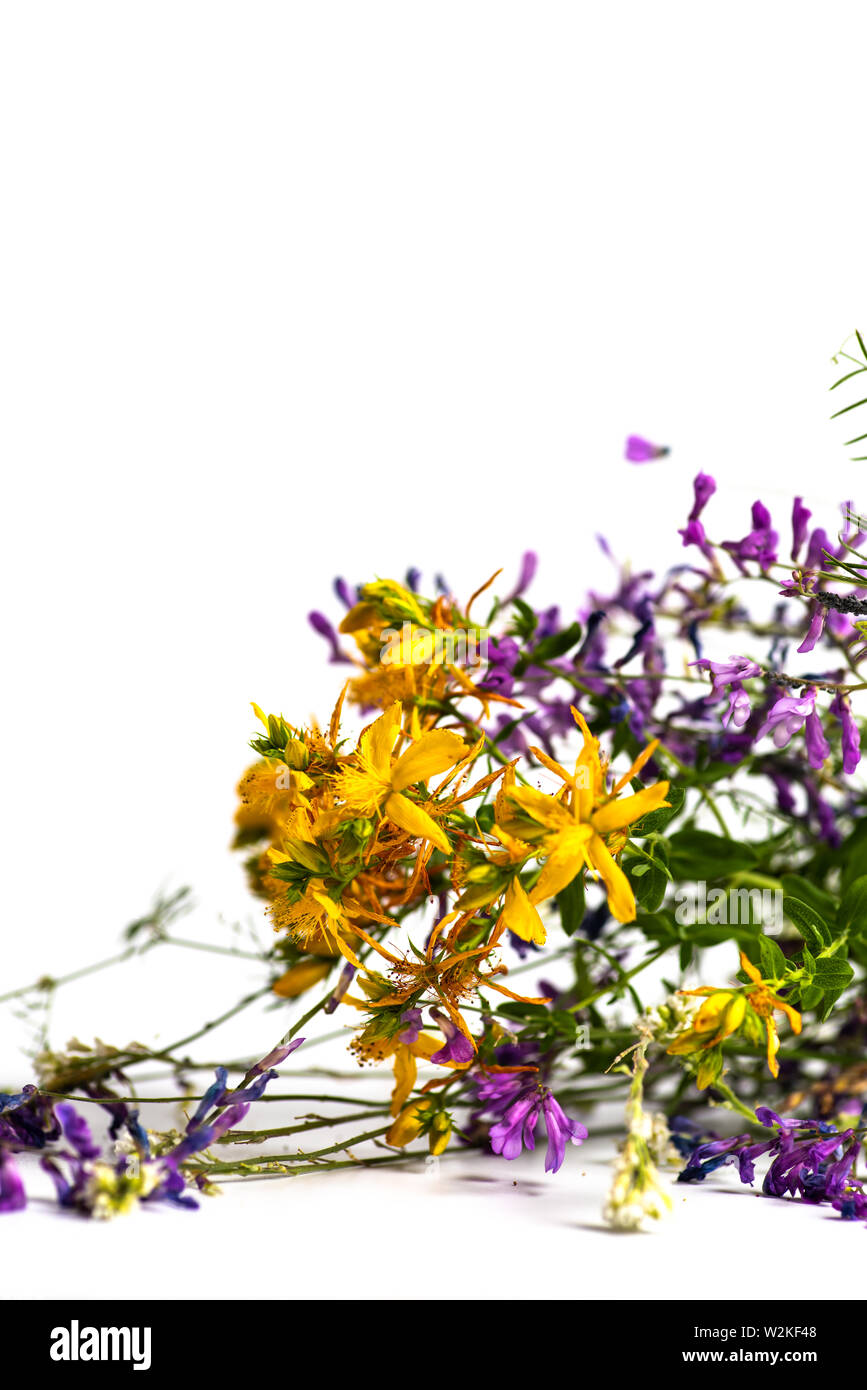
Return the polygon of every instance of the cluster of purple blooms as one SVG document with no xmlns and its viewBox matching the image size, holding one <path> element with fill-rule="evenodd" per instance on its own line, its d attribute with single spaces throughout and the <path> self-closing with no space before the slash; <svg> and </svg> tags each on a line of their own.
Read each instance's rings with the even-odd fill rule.
<svg viewBox="0 0 867 1390">
<path fill-rule="evenodd" d="M 586 1126 L 569 1118 L 537 1071 L 488 1071 L 472 1078 L 479 1106 L 473 1114 L 471 1124 L 493 1120 L 487 1135 L 493 1152 L 509 1160 L 519 1157 L 524 1149 L 535 1150 L 535 1133 L 541 1119 L 544 1123 L 547 1136 L 545 1171 L 556 1173 L 564 1162 L 567 1143 L 581 1144 L 587 1137 Z M 535 1055 L 532 1045 L 518 1043 L 497 1049 L 497 1064 L 505 1066 L 527 1066 L 530 1055 Z"/>
<path fill-rule="evenodd" d="M 487 732 L 506 756 L 527 755 L 532 743 L 557 757 L 557 741 L 574 733 L 571 705 L 593 702 L 615 727 L 624 724 L 638 745 L 656 737 L 686 766 L 711 762 L 738 764 L 749 754 L 773 786 L 780 813 L 803 816 L 812 832 L 836 844 L 838 808 L 827 797 L 827 780 L 814 777 L 831 753 L 829 734 L 838 729 L 844 773 L 852 774 L 860 760 L 859 731 L 837 669 L 797 679 L 780 675 L 789 649 L 810 653 L 823 638 L 838 660 L 859 635 L 855 623 L 861 613 L 867 618 L 867 589 L 856 588 L 843 597 L 831 591 L 827 567 L 856 551 L 866 535 L 847 519 L 847 530 L 835 544 L 821 527 L 810 528 L 811 513 L 800 497 L 793 500 L 791 562 L 800 567 L 780 595 L 810 601 L 809 631 L 787 620 L 785 603 L 777 604 L 765 664 L 743 656 L 715 662 L 703 656 L 704 633 L 718 621 L 722 600 L 720 553 L 728 555 L 741 575 L 762 579 L 779 560 L 781 540 L 768 509 L 759 499 L 752 506 L 749 531 L 739 539 L 710 544 L 702 516 L 718 485 L 710 475 L 699 472 L 693 483 L 693 504 L 680 534 L 684 547 L 699 549 L 703 564 L 677 564 L 658 580 L 652 571 L 633 573 L 617 564 L 605 539 L 599 538 L 603 552 L 615 564 L 618 580 L 612 593 L 591 592 L 576 614 L 583 627 L 577 645 L 563 655 L 533 661 L 534 648 L 541 651 L 575 623 L 555 605 L 533 611 L 533 635 L 519 639 L 510 631 L 489 637 L 486 672 L 478 681 L 479 687 L 520 702 L 522 709 L 499 714 Z M 665 695 L 666 646 L 659 629 L 663 616 L 695 653 L 694 665 L 713 674 L 710 696 Z M 496 609 L 502 615 L 518 600 L 527 612 L 524 596 L 538 569 L 536 553 L 525 553 L 516 584 Z M 330 621 L 320 612 L 310 613 L 311 626 L 330 643 L 332 661 L 350 662 Z M 627 442 L 627 459 L 639 464 L 663 457 L 668 451 L 634 435 Z M 750 627 L 750 614 L 725 591 L 725 626 Z M 341 578 L 334 591 L 347 608 L 357 600 L 357 592 Z M 798 755 L 779 756 L 803 730 L 807 767 Z M 764 759 L 760 743 L 767 735 L 774 741 L 775 755 Z M 418 590 L 420 575 L 413 569 L 406 576 L 407 587 Z M 759 693 L 752 696 L 743 682 L 760 681 Z M 435 583 L 442 594 L 450 592 L 441 576 Z M 614 636 L 625 627 L 633 629 L 631 637 Z M 727 702 L 721 718 L 716 707 L 723 698 Z"/>
<path fill-rule="evenodd" d="M 105 1158 L 103 1146 L 96 1142 L 88 1123 L 69 1101 L 54 1102 L 30 1084 L 14 1095 L 0 1094 L 0 1213 L 21 1210 L 26 1206 L 26 1191 L 14 1157 L 21 1153 L 41 1153 L 40 1166 L 51 1176 L 60 1206 L 93 1216 L 106 1178 L 121 1185 L 126 1178 L 137 1182 L 144 1173 L 149 1181 L 140 1184 L 139 1200 L 146 1203 L 165 1201 L 192 1209 L 198 1205 L 181 1170 L 184 1162 L 205 1150 L 244 1119 L 252 1102 L 260 1099 L 268 1083 L 279 1074 L 274 1069 L 304 1041 L 299 1039 L 276 1049 L 248 1072 L 239 1090 L 229 1090 L 227 1069 L 218 1067 L 213 1081 L 188 1121 L 183 1138 L 169 1151 L 153 1159 L 148 1136 L 140 1121 L 139 1112 L 101 1086 L 83 1088 L 112 1116 L 107 1139 L 114 1142 L 123 1130 L 132 1142 L 133 1154 L 111 1152 L 110 1158 Z"/>
<path fill-rule="evenodd" d="M 840 1130 L 824 1121 L 781 1117 L 767 1107 L 757 1107 L 756 1114 L 759 1122 L 774 1132 L 769 1139 L 757 1140 L 751 1134 L 740 1134 L 728 1138 L 706 1137 L 688 1120 L 676 1118 L 669 1122 L 675 1147 L 688 1160 L 677 1180 L 681 1182 L 699 1182 L 724 1165 L 730 1164 L 737 1167 L 741 1182 L 752 1185 L 755 1178 L 755 1160 L 770 1155 L 771 1161 L 762 1184 L 764 1194 L 774 1197 L 793 1197 L 814 1204 L 830 1204 L 845 1219 L 867 1219 L 867 1192 L 853 1173 L 862 1142 L 855 1128 Z"/>
</svg>

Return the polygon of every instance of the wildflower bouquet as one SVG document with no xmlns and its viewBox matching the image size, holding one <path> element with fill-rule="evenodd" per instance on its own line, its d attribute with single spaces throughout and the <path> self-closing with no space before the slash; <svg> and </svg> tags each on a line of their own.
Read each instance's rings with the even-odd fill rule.
<svg viewBox="0 0 867 1390">
<path fill-rule="evenodd" d="M 418 573 L 335 585 L 343 616 L 309 615 L 336 669 L 336 707 L 323 727 L 259 710 L 254 761 L 240 780 L 235 843 L 274 933 L 258 955 L 262 986 L 230 1012 L 268 995 L 286 1015 L 246 1063 L 223 1066 L 172 1133 L 145 1127 L 135 1068 L 158 1061 L 183 1081 L 197 1064 L 184 1049 L 224 1021 L 216 1020 L 167 1049 L 75 1045 L 62 1055 L 46 1045 L 36 1059 L 37 1084 L 0 1097 L 0 1209 L 25 1203 L 17 1155 L 38 1152 L 63 1205 L 97 1216 L 159 1199 L 189 1205 L 219 1179 L 389 1163 L 477 1148 L 512 1161 L 546 1132 L 545 1170 L 556 1172 L 592 1128 L 599 1101 L 625 1103 L 627 1120 L 605 1214 L 616 1227 L 633 1228 L 671 1205 L 660 1165 L 679 1155 L 681 1181 L 698 1181 L 726 1162 L 752 1183 L 756 1159 L 768 1161 L 764 1192 L 831 1204 L 843 1217 L 867 1219 L 867 1192 L 857 1171 L 866 1124 L 867 825 L 857 709 L 867 637 L 867 527 L 850 504 L 818 525 L 798 496 L 784 529 L 757 500 L 742 537 L 713 539 L 714 478 L 700 472 L 665 570 L 635 574 L 602 544 L 615 583 L 540 610 L 528 598 L 538 559 L 528 552 L 511 587 L 496 573 L 464 601 L 439 579 L 427 590 Z M 275 1098 L 354 1103 L 350 1096 L 265 1093 L 277 1077 L 298 1069 L 330 1016 L 346 1032 L 355 1062 L 389 1071 L 379 1098 L 287 1128 L 240 1128 L 251 1106 Z M 131 927 L 122 959 L 173 943 L 177 899 Z M 95 1140 L 80 1104 L 100 1107 L 110 1118 L 108 1146 Z M 285 1150 L 286 1137 L 333 1129 L 322 1148 Z M 632 438 L 627 457 L 644 464 L 665 452 Z M 722 1115 L 724 1134 L 709 1128 L 709 1103 Z"/>
</svg>

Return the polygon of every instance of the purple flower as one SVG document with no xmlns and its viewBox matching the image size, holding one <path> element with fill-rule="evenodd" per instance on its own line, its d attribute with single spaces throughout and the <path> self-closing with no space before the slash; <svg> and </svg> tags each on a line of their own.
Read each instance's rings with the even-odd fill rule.
<svg viewBox="0 0 867 1390">
<path fill-rule="evenodd" d="M 819 604 L 813 604 L 811 621 L 806 635 L 797 649 L 798 653 L 807 653 L 812 651 L 824 631 L 826 618 L 826 610 Z"/>
<path fill-rule="evenodd" d="M 746 691 L 739 685 L 731 689 L 728 708 L 722 717 L 723 727 L 728 728 L 730 724 L 739 729 L 743 727 L 748 721 L 751 713 L 750 699 Z"/>
<path fill-rule="evenodd" d="M 730 685 L 762 674 L 761 667 L 747 658 L 740 656 L 732 656 L 728 662 L 716 662 L 703 658 L 690 664 L 710 671 L 713 676 L 712 697 L 717 697 Z"/>
<path fill-rule="evenodd" d="M 343 577 L 338 577 L 333 581 L 334 592 L 347 609 L 353 607 L 358 600 L 356 590 L 349 586 Z"/>
<path fill-rule="evenodd" d="M 331 649 L 330 664 L 346 664 L 351 663 L 351 659 L 341 649 L 337 633 L 333 626 L 326 616 L 315 609 L 308 614 L 308 621 L 313 629 L 326 640 Z"/>
<path fill-rule="evenodd" d="M 101 1149 L 94 1141 L 87 1121 L 77 1113 L 73 1105 L 67 1102 L 60 1102 L 55 1107 L 56 1113 L 61 1123 L 64 1137 L 72 1146 L 79 1157 L 83 1159 L 91 1159 L 99 1157 Z"/>
<path fill-rule="evenodd" d="M 298 1038 L 287 1044 L 282 1045 L 272 1050 L 247 1073 L 247 1078 L 251 1078 L 280 1065 L 304 1042 L 304 1038 Z"/>
<path fill-rule="evenodd" d="M 545 1170 L 556 1173 L 562 1165 L 568 1140 L 579 1145 L 588 1135 L 583 1125 L 568 1118 L 548 1088 L 540 1083 L 536 1075 L 525 1072 L 485 1074 L 475 1083 L 482 1106 L 476 1118 L 487 1112 L 499 1117 L 488 1133 L 493 1152 L 510 1160 L 518 1157 L 524 1148 L 531 1151 L 535 1148 L 535 1131 L 540 1118 L 544 1119 L 548 1141 Z M 513 1049 L 498 1049 L 498 1057 L 509 1052 L 515 1054 L 509 1060 L 521 1065 L 532 1047 L 518 1044 Z"/>
<path fill-rule="evenodd" d="M 815 528 L 811 535 L 805 561 L 805 569 L 823 569 L 826 562 L 823 552 L 833 549 L 825 529 Z"/>
<path fill-rule="evenodd" d="M 723 543 L 723 548 L 729 552 L 741 571 L 745 572 L 746 561 L 756 560 L 762 569 L 766 569 L 777 560 L 778 535 L 772 528 L 770 513 L 761 501 L 757 501 L 753 504 L 751 517 L 753 529 L 740 542 L 728 541 Z"/>
<path fill-rule="evenodd" d="M 578 1122 L 569 1120 L 549 1090 L 535 1082 L 526 1083 L 518 1097 L 506 1110 L 501 1120 L 491 1128 L 489 1136 L 493 1152 L 511 1160 L 519 1156 L 524 1147 L 531 1152 L 535 1147 L 535 1130 L 540 1118 L 544 1119 L 548 1140 L 545 1171 L 558 1172 L 564 1160 L 567 1141 L 580 1145 L 587 1137 L 587 1129 Z"/>
<path fill-rule="evenodd" d="M 799 731 L 814 710 L 817 691 L 813 688 L 806 694 L 799 696 L 781 696 L 769 710 L 764 722 L 756 735 L 757 739 L 771 731 L 775 747 L 780 748 L 785 747 L 793 735 Z"/>
<path fill-rule="evenodd" d="M 422 1013 L 420 1008 L 412 1008 L 404 1011 L 401 1015 L 401 1021 L 405 1026 L 398 1036 L 400 1042 L 408 1046 L 417 1042 L 422 1025 Z"/>
<path fill-rule="evenodd" d="M 708 561 L 713 559 L 713 548 L 707 541 L 703 525 L 699 519 L 690 519 L 684 528 L 680 529 L 678 533 L 682 538 L 682 546 L 696 545 Z"/>
<path fill-rule="evenodd" d="M 0 1093 L 0 1144 L 11 1143 L 15 1148 L 30 1149 L 43 1149 L 46 1144 L 59 1138 L 61 1134 L 61 1127 L 54 1111 L 52 1100 L 39 1094 L 36 1087 L 31 1084 L 23 1087 L 20 1093 L 13 1095 Z"/>
<path fill-rule="evenodd" d="M 830 753 L 830 747 L 825 736 L 821 721 L 814 709 L 805 722 L 805 739 L 809 763 L 814 770 L 820 770 Z"/>
<path fill-rule="evenodd" d="M 832 703 L 831 711 L 841 721 L 842 733 L 843 771 L 850 776 L 858 767 L 861 757 L 859 728 L 852 714 L 849 696 L 839 692 Z"/>
<path fill-rule="evenodd" d="M 523 553 L 518 580 L 514 588 L 502 602 L 506 605 L 521 596 L 531 584 L 538 568 L 538 556 L 536 552 L 529 550 Z"/>
<path fill-rule="evenodd" d="M 447 1015 L 437 1008 L 431 1008 L 431 1016 L 436 1022 L 445 1036 L 446 1042 L 444 1046 L 431 1056 L 430 1061 L 439 1064 L 451 1063 L 462 1066 L 468 1064 L 474 1057 L 475 1051 L 471 1042 L 451 1020 Z"/>
<path fill-rule="evenodd" d="M 23 1209 L 26 1205 L 26 1196 L 23 1184 L 11 1153 L 0 1147 L 0 1213 L 6 1213 Z"/>
<path fill-rule="evenodd" d="M 343 967 L 334 989 L 324 1009 L 325 1013 L 329 1015 L 334 1013 L 350 986 L 357 968 L 347 961 Z"/>
<path fill-rule="evenodd" d="M 656 445 L 641 436 L 631 435 L 626 439 L 625 450 L 625 457 L 627 461 L 635 463 L 645 463 L 668 455 L 670 451 L 669 447 Z"/>
<path fill-rule="evenodd" d="M 711 475 L 699 472 L 693 481 L 694 503 L 688 519 L 690 522 L 697 521 L 712 495 L 716 492 L 717 484 Z"/>
<path fill-rule="evenodd" d="M 792 521 L 793 541 L 791 555 L 792 562 L 796 562 L 800 551 L 806 538 L 807 524 L 811 516 L 810 510 L 803 505 L 802 497 L 796 497 L 793 504 Z"/>
</svg>

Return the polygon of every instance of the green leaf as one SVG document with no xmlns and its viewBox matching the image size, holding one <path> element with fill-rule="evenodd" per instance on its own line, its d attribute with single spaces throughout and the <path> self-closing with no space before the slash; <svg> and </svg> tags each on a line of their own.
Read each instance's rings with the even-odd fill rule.
<svg viewBox="0 0 867 1390">
<path fill-rule="evenodd" d="M 837 903 L 833 896 L 806 878 L 794 873 L 783 873 L 780 879 L 784 895 L 795 898 L 810 907 L 826 921 L 834 920 L 837 913 Z"/>
<path fill-rule="evenodd" d="M 566 628 L 543 639 L 525 656 L 516 663 L 515 674 L 522 674 L 528 665 L 545 663 L 563 655 L 580 642 L 583 630 L 580 623 L 574 622 Z"/>
<path fill-rule="evenodd" d="M 851 965 L 845 960 L 838 956 L 819 958 L 815 965 L 814 983 L 824 990 L 834 989 L 839 990 L 845 989 L 851 982 L 854 977 L 854 971 Z"/>
<path fill-rule="evenodd" d="M 711 881 L 728 877 L 738 872 L 753 867 L 756 862 L 756 855 L 751 848 L 736 841 L 701 830 L 690 827 L 680 831 L 669 840 L 670 866 L 675 878 Z"/>
<path fill-rule="evenodd" d="M 819 953 L 832 942 L 832 933 L 821 915 L 808 905 L 793 897 L 784 896 L 783 903 L 784 913 L 795 926 L 812 951 Z"/>
<path fill-rule="evenodd" d="M 763 935 L 758 939 L 759 953 L 759 963 L 763 979 L 781 979 L 785 976 L 787 967 L 786 959 L 780 947 L 773 939 Z"/>
<path fill-rule="evenodd" d="M 867 929 L 867 873 L 856 878 L 850 883 L 843 896 L 838 916 L 838 925 L 842 928 L 852 928 L 856 934 L 860 934 Z"/>
<path fill-rule="evenodd" d="M 684 801 L 685 794 L 684 789 L 679 786 L 670 786 L 666 799 L 670 805 L 666 807 L 662 807 L 648 813 L 633 824 L 630 830 L 630 835 L 634 837 L 644 836 L 662 831 L 681 809 Z"/>
<path fill-rule="evenodd" d="M 573 936 L 581 926 L 585 911 L 585 891 L 583 874 L 579 873 L 555 899 L 559 913 L 562 927 L 567 936 Z"/>
</svg>

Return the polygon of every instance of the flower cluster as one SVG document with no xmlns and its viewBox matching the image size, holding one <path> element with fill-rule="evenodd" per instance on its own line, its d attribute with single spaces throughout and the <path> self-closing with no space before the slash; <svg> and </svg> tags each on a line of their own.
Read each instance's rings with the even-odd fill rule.
<svg viewBox="0 0 867 1390">
<path fill-rule="evenodd" d="M 239 785 L 234 837 L 267 927 L 267 942 L 255 951 L 173 938 L 170 902 L 127 929 L 124 956 L 193 945 L 257 963 L 261 988 L 192 1036 L 195 1041 L 261 997 L 286 1015 L 279 1044 L 252 1067 L 220 1068 L 181 1133 L 148 1132 L 135 1105 L 113 1088 L 146 1060 L 183 1080 L 194 1065 L 184 1050 L 78 1045 L 39 1054 L 39 1085 L 0 1099 L 0 1208 L 13 1211 L 25 1201 L 16 1157 L 37 1153 L 65 1206 L 95 1216 L 161 1200 L 187 1206 L 223 1174 L 308 1172 L 480 1149 L 512 1161 L 547 1136 L 545 1171 L 556 1173 L 589 1131 L 578 1117 L 602 1099 L 624 1099 L 628 1118 L 605 1213 L 614 1227 L 631 1229 L 671 1208 L 661 1170 L 670 1155 L 665 1109 L 690 1182 L 731 1161 L 749 1181 L 757 1156 L 770 1162 L 764 1190 L 833 1203 L 845 1216 L 864 1214 L 865 1194 L 856 1172 L 863 1121 L 831 1126 L 832 1107 L 867 1090 L 858 1069 L 867 1040 L 867 792 L 858 780 L 860 665 L 867 650 L 866 534 L 849 503 L 835 539 L 795 497 L 790 531 L 757 499 L 734 540 L 713 537 L 714 477 L 699 472 L 672 536 L 670 566 L 635 572 L 599 539 L 609 579 L 558 604 L 529 601 L 539 559 L 528 551 L 510 584 L 495 574 L 464 601 L 443 577 L 334 582 L 343 615 L 309 614 L 343 683 L 327 726 L 254 709 L 261 726 Z M 227 1154 L 250 1110 L 317 1016 L 342 1030 L 359 1066 L 388 1068 L 389 1088 L 369 1106 L 371 1127 L 313 1149 L 271 1151 L 271 1141 L 349 1121 L 315 1113 L 297 1125 L 242 1132 L 264 1148 L 237 1161 Z M 774 1131 L 771 1138 L 707 1136 L 692 1115 L 710 1100 Z M 104 1109 L 123 1151 L 106 1155 L 69 1099 L 76 1094 Z M 627 460 L 662 468 L 668 451 L 631 436 Z M 725 946 L 733 975 L 718 985 L 703 954 Z M 690 894 L 715 910 L 684 916 L 679 907 Z M 808 1104 L 822 1119 L 777 1118 Z M 50 978 L 30 987 L 36 997 L 57 987 Z"/>
</svg>

